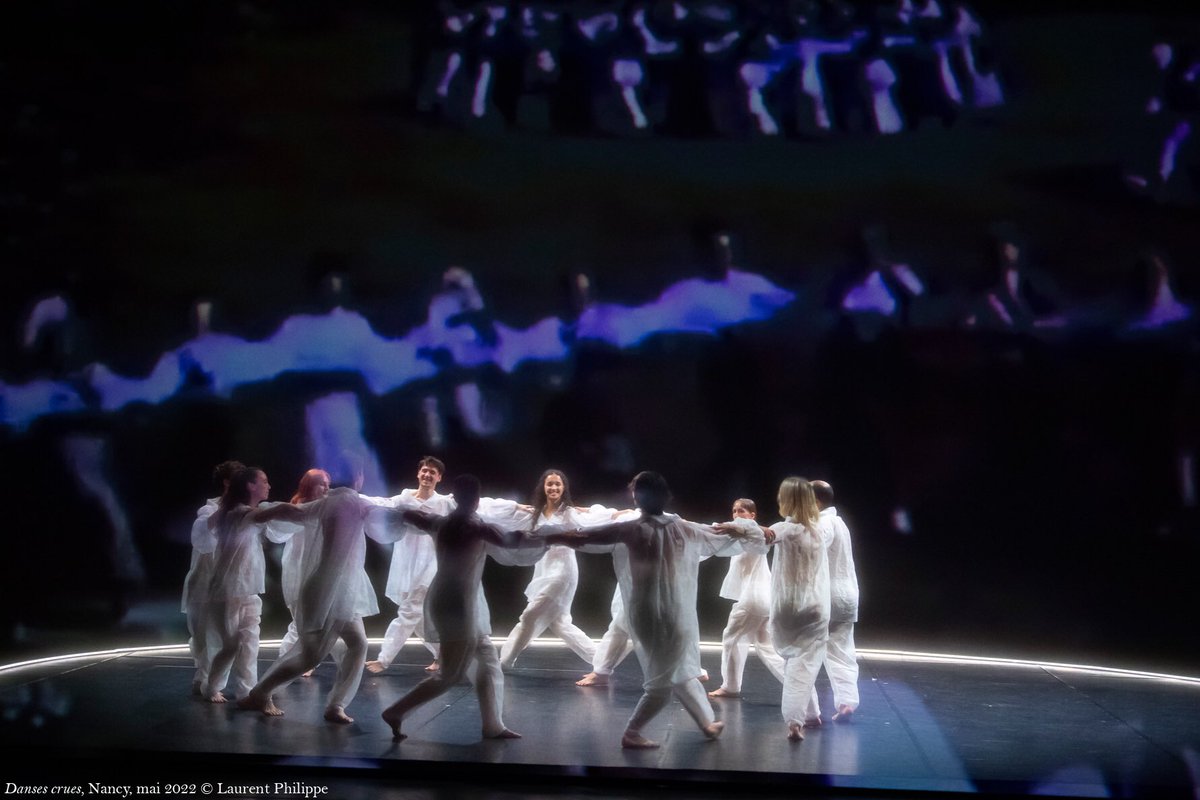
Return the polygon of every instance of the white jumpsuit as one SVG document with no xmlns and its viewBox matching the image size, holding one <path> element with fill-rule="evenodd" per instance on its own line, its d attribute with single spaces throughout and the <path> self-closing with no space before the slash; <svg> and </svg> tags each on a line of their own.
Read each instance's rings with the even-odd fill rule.
<svg viewBox="0 0 1200 800">
<path fill-rule="evenodd" d="M 820 517 L 830 523 L 833 535 L 828 549 L 831 601 L 828 645 L 824 665 L 832 687 L 835 710 L 847 705 L 852 711 L 859 706 L 858 676 L 859 672 L 853 635 L 859 608 L 859 588 L 853 556 L 849 529 L 833 506 L 820 511 Z"/>
<path fill-rule="evenodd" d="M 728 572 L 720 590 L 720 597 L 735 600 L 722 636 L 722 689 L 731 694 L 740 694 L 744 669 L 750 646 L 754 645 L 756 654 L 772 674 L 782 682 L 784 678 L 784 660 L 775 649 L 770 636 L 768 622 L 770 610 L 771 573 L 765 552 L 739 553 L 731 557 Z M 758 527 L 756 522 L 737 519 L 734 524 Z"/>
<path fill-rule="evenodd" d="M 786 660 L 781 709 L 786 724 L 802 724 L 811 717 L 815 680 L 825 656 L 829 630 L 830 608 L 830 588 L 827 549 L 832 538 L 832 529 L 828 521 L 819 521 L 814 530 L 789 519 L 770 526 L 776 534 L 769 627 L 777 651 Z"/>
</svg>

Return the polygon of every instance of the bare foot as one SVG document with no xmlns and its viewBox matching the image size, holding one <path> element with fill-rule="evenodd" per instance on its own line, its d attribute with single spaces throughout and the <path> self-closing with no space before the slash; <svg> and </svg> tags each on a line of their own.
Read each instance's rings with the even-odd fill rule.
<svg viewBox="0 0 1200 800">
<path fill-rule="evenodd" d="M 505 728 L 498 733 L 492 734 L 483 733 L 484 738 L 493 739 L 513 739 L 522 738 L 522 735 L 509 729 Z"/>
<path fill-rule="evenodd" d="M 732 692 L 722 687 L 707 693 L 709 697 L 718 698 L 740 698 L 740 693 L 736 692 Z"/>
<path fill-rule="evenodd" d="M 227 698 L 223 694 L 221 691 L 216 691 L 209 697 L 209 701 L 216 704 L 222 704 L 227 702 Z"/>
<path fill-rule="evenodd" d="M 440 670 L 439 661 L 435 659 L 432 663 L 425 668 L 425 672 L 436 672 Z"/>
<path fill-rule="evenodd" d="M 314 668 L 302 673 L 301 677 L 306 678 L 311 678 L 315 672 L 315 668 Z"/>
<path fill-rule="evenodd" d="M 849 722 L 855 711 L 853 707 L 843 704 L 833 716 L 832 719 L 836 722 Z"/>
<path fill-rule="evenodd" d="M 375 660 L 366 662 L 365 666 L 368 671 L 374 674 L 378 674 L 384 672 L 387 667 L 378 660 Z"/>
<path fill-rule="evenodd" d="M 575 685 L 583 687 L 592 686 L 604 686 L 608 684 L 608 676 L 592 672 L 580 678 Z"/>
<path fill-rule="evenodd" d="M 327 721 L 342 724 L 350 724 L 354 722 L 353 718 L 349 717 L 342 706 L 329 706 L 324 713 L 324 719 Z"/>
<path fill-rule="evenodd" d="M 258 697 L 252 693 L 237 701 L 237 708 L 244 710 L 256 710 L 268 716 L 282 716 L 284 712 L 273 703 L 273 699 L 269 697 L 265 699 Z"/>
<path fill-rule="evenodd" d="M 802 726 L 798 723 L 793 722 L 789 724 L 788 729 L 787 739 L 791 741 L 802 741 L 804 737 Z"/>
<path fill-rule="evenodd" d="M 818 716 L 816 717 L 811 717 L 806 719 L 804 723 L 804 728 L 817 728 L 822 726 L 822 719 Z"/>
<path fill-rule="evenodd" d="M 716 740 L 721 734 L 725 726 L 725 723 L 721 721 L 714 721 L 702 729 L 705 736 L 710 740 Z"/>
<path fill-rule="evenodd" d="M 406 734 L 401 733 L 400 728 L 402 720 L 401 716 L 391 713 L 390 709 L 383 711 L 382 716 L 383 720 L 388 724 L 392 731 L 393 737 L 393 741 L 401 741 L 407 738 Z"/>
<path fill-rule="evenodd" d="M 623 736 L 621 742 L 622 748 L 631 749 L 655 749 L 661 746 L 659 742 L 650 740 L 638 734 L 633 734 L 626 732 Z"/>
</svg>

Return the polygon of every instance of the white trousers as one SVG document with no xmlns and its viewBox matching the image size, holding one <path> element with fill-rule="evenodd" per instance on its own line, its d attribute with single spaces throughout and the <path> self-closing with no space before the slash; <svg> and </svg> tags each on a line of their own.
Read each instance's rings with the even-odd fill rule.
<svg viewBox="0 0 1200 800">
<path fill-rule="evenodd" d="M 782 683 L 784 679 L 784 659 L 775 649 L 768 628 L 769 616 L 750 612 L 740 601 L 732 607 L 728 621 L 722 635 L 722 689 L 735 694 L 741 692 L 742 680 L 750 645 L 754 645 L 756 654 L 772 674 Z"/>
<path fill-rule="evenodd" d="M 398 605 L 396 617 L 392 620 L 385 632 L 380 652 L 377 659 L 384 668 L 390 665 L 406 642 L 414 633 L 421 638 L 426 648 L 437 658 L 439 651 L 438 645 L 424 639 L 424 602 L 428 587 L 417 588 L 404 595 Z"/>
<path fill-rule="evenodd" d="M 800 655 L 787 658 L 785 664 L 781 709 L 785 724 L 802 724 L 808 719 L 819 717 L 819 709 L 816 704 L 815 681 L 826 654 L 827 646 L 824 636 Z"/>
<path fill-rule="evenodd" d="M 640 734 L 642 728 L 666 706 L 673 694 L 679 699 L 688 713 L 702 730 L 712 723 L 715 719 L 711 705 L 699 680 L 691 679 L 669 687 L 645 690 L 627 724 L 626 735 Z"/>
<path fill-rule="evenodd" d="M 553 593 L 540 593 L 531 600 L 507 638 L 500 652 L 501 666 L 511 667 L 533 638 L 548 630 L 553 635 L 558 637 L 585 662 L 592 663 L 597 648 L 590 638 L 579 628 L 573 624 L 570 613 L 562 612 L 558 598 Z"/>
<path fill-rule="evenodd" d="M 832 687 L 835 711 L 844 705 L 856 710 L 859 704 L 858 676 L 859 672 L 854 641 L 854 621 L 830 623 L 829 638 L 824 663 L 825 668 Z"/>
<path fill-rule="evenodd" d="M 620 617 L 614 617 L 598 645 L 596 645 L 592 661 L 593 671 L 598 675 L 611 675 L 617 665 L 627 657 L 633 650 L 633 645 L 631 636 L 624 619 Z"/>
<path fill-rule="evenodd" d="M 210 654 L 208 679 L 201 690 L 207 698 L 224 689 L 232 671 L 235 697 L 244 698 L 257 681 L 257 662 L 259 646 L 262 603 L 261 596 L 252 595 L 218 600 L 209 603 L 206 617 L 208 630 L 193 637 L 203 644 L 211 633 L 219 643 L 219 650 Z"/>
</svg>

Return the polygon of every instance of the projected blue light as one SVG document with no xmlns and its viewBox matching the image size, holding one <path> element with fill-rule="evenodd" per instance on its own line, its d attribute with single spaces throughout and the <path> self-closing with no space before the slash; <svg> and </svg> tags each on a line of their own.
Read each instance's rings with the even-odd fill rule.
<svg viewBox="0 0 1200 800">
<path fill-rule="evenodd" d="M 239 387 L 271 380 L 287 373 L 350 371 L 360 373 L 371 393 L 384 394 L 414 381 L 431 378 L 445 367 L 429 357 L 430 350 L 444 345 L 463 330 L 427 322 L 395 340 L 378 335 L 360 313 L 337 307 L 325 315 L 300 314 L 288 318 L 272 336 L 257 342 L 227 334 L 206 333 L 162 354 L 147 376 L 120 376 L 102 363 L 91 364 L 76 380 L 39 380 L 20 385 L 0 382 L 0 423 L 22 430 L 41 416 L 91 410 L 114 412 L 134 402 L 160 404 L 202 376 L 212 394 L 223 397 Z M 629 349 L 659 333 L 714 334 L 725 327 L 767 319 L 796 297 L 757 274 L 732 270 L 720 282 L 688 278 L 667 288 L 656 300 L 644 305 L 595 304 L 586 309 L 574 324 L 551 316 L 522 329 L 495 323 L 496 343 L 455 349 L 455 367 L 476 367 L 493 364 L 508 374 L 528 361 L 552 362 L 568 359 L 575 344 L 592 341 Z"/>
</svg>

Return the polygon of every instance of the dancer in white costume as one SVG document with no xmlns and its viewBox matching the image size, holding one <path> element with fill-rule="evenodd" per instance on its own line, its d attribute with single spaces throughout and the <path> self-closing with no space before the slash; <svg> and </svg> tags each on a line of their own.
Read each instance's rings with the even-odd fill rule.
<svg viewBox="0 0 1200 800">
<path fill-rule="evenodd" d="M 283 656 L 295 645 L 299 637 L 296 622 L 296 604 L 300 589 L 301 573 L 305 547 L 311 527 L 305 527 L 302 531 L 286 539 L 281 559 L 281 586 L 285 604 L 292 616 L 291 620 L 279 647 L 278 656 Z M 290 502 L 296 505 L 323 498 L 329 491 L 331 479 L 326 471 L 313 468 L 304 473 Z M 309 670 L 301 677 L 311 677 L 313 670 Z M 268 533 L 268 538 L 277 543 L 277 538 Z"/>
<path fill-rule="evenodd" d="M 822 521 L 828 523 L 832 530 L 832 538 L 828 551 L 831 603 L 829 636 L 824 664 L 833 692 L 835 711 L 832 720 L 842 722 L 848 721 L 859 706 L 858 676 L 859 672 L 853 635 L 858 616 L 860 593 L 853 556 L 849 528 L 836 511 L 833 488 L 826 481 L 813 481 L 812 485 Z"/>
<path fill-rule="evenodd" d="M 537 563 L 532 578 L 525 591 L 528 603 L 500 651 L 501 666 L 510 669 L 531 640 L 546 630 L 558 637 L 581 658 L 590 663 L 597 647 L 582 630 L 572 623 L 571 607 L 578 584 L 579 574 L 575 551 L 568 546 L 551 546 Z M 562 470 L 548 469 L 540 476 L 534 494 L 528 527 L 535 532 L 539 526 L 550 525 L 585 527 L 612 522 L 618 511 L 598 505 L 586 508 L 572 506 L 568 478 Z"/>
<path fill-rule="evenodd" d="M 422 636 L 426 648 L 434 655 L 434 661 L 426 669 L 431 672 L 437 669 L 438 646 L 425 636 L 424 613 L 425 597 L 437 568 L 433 541 L 429 536 L 403 536 L 394 544 L 385 595 L 397 605 L 397 614 L 386 630 L 378 658 L 365 664 L 371 673 L 381 673 L 390 665 L 411 634 Z M 432 456 L 424 456 L 418 463 L 417 488 L 404 490 L 392 499 L 393 506 L 402 509 L 411 509 L 439 515 L 448 515 L 454 506 L 452 497 L 435 491 L 445 472 L 444 462 Z"/>
<path fill-rule="evenodd" d="M 771 574 L 765 551 L 740 553 L 731 557 L 728 572 L 720 591 L 720 596 L 735 601 L 722 636 L 722 685 L 708 694 L 715 698 L 740 696 L 743 674 L 751 643 L 759 658 L 772 674 L 783 683 L 784 660 L 772 643 L 768 626 L 770 607 Z M 735 524 L 758 527 L 756 520 L 756 504 L 749 498 L 739 498 L 733 502 L 732 515 Z"/>
<path fill-rule="evenodd" d="M 479 482 L 473 475 L 460 475 L 454 481 L 455 508 L 448 516 L 431 515 L 411 510 L 401 512 L 405 521 L 431 535 L 434 541 L 438 566 L 426 598 L 427 635 L 440 644 L 439 669 L 382 712 L 382 718 L 391 728 L 396 742 L 407 737 L 400 731 L 403 720 L 412 710 L 446 692 L 467 676 L 472 663 L 476 664 L 474 679 L 482 720 L 482 733 L 485 738 L 519 738 L 519 734 L 508 729 L 502 720 L 504 678 L 495 647 L 491 640 L 490 614 L 482 588 L 482 576 L 486 555 L 496 555 L 499 548 L 524 548 L 531 564 L 544 553 L 545 543 L 516 531 L 505 532 L 482 521 L 476 513 L 479 502 Z"/>
<path fill-rule="evenodd" d="M 288 505 L 310 529 L 304 533 L 307 539 L 300 571 L 300 589 L 295 608 L 298 643 L 273 663 L 256 685 L 238 704 L 239 708 L 257 710 L 273 717 L 284 714 L 273 702 L 273 692 L 315 666 L 333 651 L 338 667 L 333 687 L 328 696 L 324 719 L 345 725 L 354 721 L 344 710 L 357 692 L 366 656 L 367 640 L 362 617 L 379 613 L 374 592 L 365 570 L 366 530 L 371 513 L 387 513 L 380 499 L 361 496 L 358 492 L 364 476 L 359 459 L 343 459 L 332 473 L 335 486 L 324 498 L 300 505 Z M 334 649 L 340 639 L 345 648 Z"/>
<path fill-rule="evenodd" d="M 700 674 L 699 628 L 696 607 L 699 556 L 735 552 L 748 547 L 766 548 L 760 531 L 731 526 L 701 526 L 663 513 L 670 494 L 665 479 L 656 472 L 641 472 L 630 483 L 635 502 L 642 514 L 639 519 L 545 537 L 548 544 L 612 545 L 615 571 L 618 575 L 636 650 L 644 672 L 643 694 L 626 727 L 621 743 L 623 748 L 656 748 L 660 744 L 641 735 L 642 728 L 664 709 L 674 692 L 706 737 L 716 739 L 725 725 L 714 719 L 712 707 L 697 679 Z"/>
<path fill-rule="evenodd" d="M 199 509 L 191 531 L 192 552 L 189 570 L 184 581 L 180 608 L 185 613 L 189 637 L 188 645 L 195 667 L 191 693 L 199 697 L 209 674 L 210 650 L 208 644 L 207 606 L 209 585 L 212 575 L 215 538 L 208 525 L 208 519 L 217 511 L 222 496 L 228 491 L 229 483 L 234 474 L 245 467 L 241 462 L 229 460 L 214 467 L 214 480 L 221 488 L 221 495 L 210 499 Z"/>
<path fill-rule="evenodd" d="M 210 657 L 208 681 L 201 687 L 202 694 L 215 704 L 227 702 L 223 691 L 232 669 L 235 674 L 236 697 L 245 697 L 257 680 L 257 663 L 262 605 L 261 594 L 265 592 L 265 557 L 262 540 L 267 536 L 267 523 L 273 520 L 299 519 L 288 503 L 263 504 L 271 489 L 266 475 L 261 469 L 246 467 L 234 474 L 217 510 L 207 521 L 214 543 L 212 573 L 208 586 L 207 629 L 219 643 L 218 648 Z M 293 526 L 291 533 L 300 528 Z"/>
<path fill-rule="evenodd" d="M 769 627 L 776 649 L 786 660 L 781 708 L 790 740 L 797 741 L 804 739 L 803 726 L 819 724 L 819 716 L 813 717 L 812 701 L 816 676 L 825 657 L 830 615 L 830 589 L 827 550 L 832 537 L 831 526 L 820 518 L 811 484 L 801 477 L 789 477 L 782 482 L 778 494 L 779 512 L 786 520 L 770 526 L 776 534 Z"/>
</svg>

